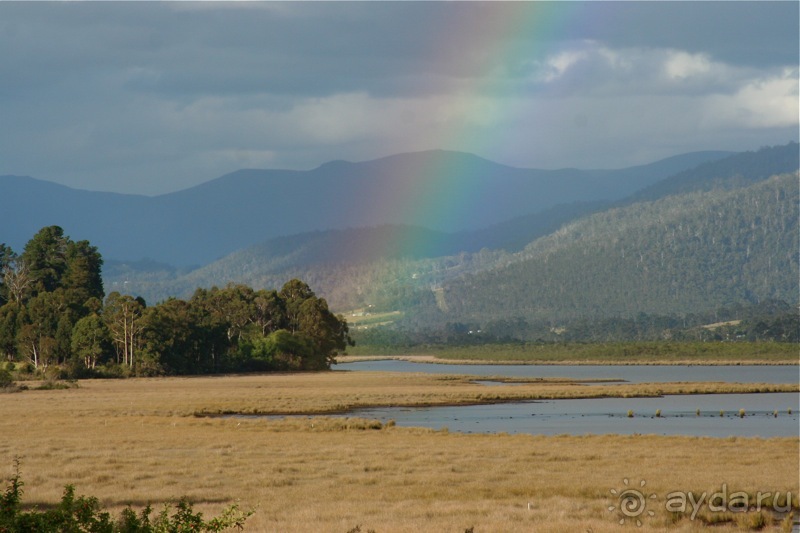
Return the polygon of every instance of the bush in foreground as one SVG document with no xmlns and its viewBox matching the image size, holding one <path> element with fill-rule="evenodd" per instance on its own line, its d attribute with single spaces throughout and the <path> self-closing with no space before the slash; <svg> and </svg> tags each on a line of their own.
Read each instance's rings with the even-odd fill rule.
<svg viewBox="0 0 800 533">
<path fill-rule="evenodd" d="M 112 519 L 110 513 L 103 511 L 96 497 L 76 496 L 73 486 L 67 484 L 60 502 L 54 509 L 22 511 L 23 484 L 17 460 L 14 474 L 11 478 L 5 491 L 0 497 L 0 533 L 44 532 L 131 533 L 172 533 L 195 532 L 217 532 L 232 528 L 243 529 L 244 522 L 254 511 L 243 511 L 235 504 L 228 507 L 219 516 L 206 521 L 199 512 L 194 512 L 191 503 L 183 498 L 173 509 L 168 503 L 160 513 L 151 519 L 152 509 L 149 505 L 137 515 L 130 507 L 123 510 L 117 520 Z"/>
</svg>

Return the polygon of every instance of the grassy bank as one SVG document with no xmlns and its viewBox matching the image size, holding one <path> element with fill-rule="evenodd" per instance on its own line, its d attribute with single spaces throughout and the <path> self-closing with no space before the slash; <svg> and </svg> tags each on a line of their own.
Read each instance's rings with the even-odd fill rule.
<svg viewBox="0 0 800 533">
<path fill-rule="evenodd" d="M 609 491 L 626 489 L 623 480 L 646 481 L 646 490 L 659 496 L 647 507 L 655 514 L 643 516 L 643 531 L 700 531 L 708 522 L 721 521 L 720 532 L 747 526 L 742 514 L 701 512 L 694 518 L 673 515 L 664 508 L 664 495 L 674 491 L 716 492 L 724 482 L 730 492 L 791 491 L 798 495 L 798 438 L 702 438 L 643 436 L 557 436 L 464 435 L 423 429 L 388 427 L 366 421 L 327 418 L 279 420 L 195 417 L 197 412 L 302 412 L 336 406 L 452 402 L 481 399 L 488 389 L 461 377 L 408 374 L 328 372 L 315 374 L 81 381 L 76 389 L 30 390 L 0 396 L 0 473 L 8 477 L 14 457 L 21 455 L 26 502 L 42 507 L 59 501 L 64 485 L 72 482 L 79 493 L 96 495 L 109 510 L 189 497 L 197 509 L 211 515 L 237 500 L 243 508 L 255 508 L 257 513 L 246 522 L 246 531 L 292 531 L 360 532 L 463 531 L 619 531 L 619 515 L 607 508 L 620 503 Z M 718 389 L 719 384 L 592 385 L 544 380 L 511 387 L 492 387 L 491 395 L 558 395 L 613 389 L 620 393 Z M 778 516 L 768 515 L 769 525 L 779 527 Z"/>
<path fill-rule="evenodd" d="M 356 372 L 321 372 L 231 376 L 179 378 L 142 378 L 122 380 L 80 380 L 78 388 L 61 391 L 28 390 L 20 393 L 2 395 L 3 403 L 37 400 L 49 392 L 62 392 L 56 395 L 73 416 L 89 415 L 101 411 L 111 416 L 168 416 L 179 417 L 221 414 L 323 414 L 365 407 L 459 405 L 547 399 L 627 397 L 653 397 L 672 394 L 749 393 L 760 392 L 797 392 L 800 388 L 798 384 L 700 382 L 595 384 L 560 378 L 546 378 L 514 379 L 518 384 L 512 387 L 488 387 L 474 382 L 476 376 L 463 376 L 416 373 Z"/>
<path fill-rule="evenodd" d="M 795 364 L 800 363 L 800 345 L 789 343 L 711 342 L 707 343 L 664 342 L 632 342 L 628 343 L 510 344 L 494 344 L 467 346 L 446 346 L 440 345 L 408 347 L 394 347 L 363 345 L 348 349 L 348 354 L 353 356 L 390 355 L 426 355 L 450 361 L 506 363 L 549 364 L 559 363 L 572 364 Z"/>
</svg>

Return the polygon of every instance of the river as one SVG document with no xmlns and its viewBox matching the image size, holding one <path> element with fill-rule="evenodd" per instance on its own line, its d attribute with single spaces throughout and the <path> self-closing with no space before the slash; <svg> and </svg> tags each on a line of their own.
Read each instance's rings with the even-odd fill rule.
<svg viewBox="0 0 800 533">
<path fill-rule="evenodd" d="M 486 405 L 410 408 L 390 407 L 353 410 L 345 415 L 388 421 L 393 419 L 398 426 L 413 426 L 469 433 L 522 433 L 547 435 L 566 434 L 646 434 L 720 437 L 739 436 L 754 437 L 799 436 L 800 393 L 758 393 L 754 394 L 713 394 L 640 398 L 579 399 L 517 402 Z M 479 377 L 497 376 L 516 377 L 558 377 L 580 379 L 618 379 L 630 382 L 681 382 L 704 381 L 730 382 L 799 383 L 798 366 L 695 366 L 649 365 L 606 366 L 594 365 L 460 365 L 424 364 L 393 360 L 340 363 L 333 368 L 338 371 L 421 372 L 472 375 Z M 494 383 L 476 380 L 490 387 Z"/>
</svg>

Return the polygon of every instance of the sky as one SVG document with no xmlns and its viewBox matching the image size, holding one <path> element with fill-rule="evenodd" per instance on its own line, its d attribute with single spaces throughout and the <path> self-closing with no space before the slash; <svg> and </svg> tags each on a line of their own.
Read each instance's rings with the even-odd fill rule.
<svg viewBox="0 0 800 533">
<path fill-rule="evenodd" d="M 506 165 L 533 168 L 621 168 L 697 150 L 747 150 L 799 140 L 799 2 L 596 2 L 76 2 L 0 2 L 0 174 L 26 175 L 84 189 L 156 195 L 190 187 L 242 168 L 312 169 L 330 160 L 366 161 L 398 153 L 437 149 L 469 152 Z"/>
</svg>

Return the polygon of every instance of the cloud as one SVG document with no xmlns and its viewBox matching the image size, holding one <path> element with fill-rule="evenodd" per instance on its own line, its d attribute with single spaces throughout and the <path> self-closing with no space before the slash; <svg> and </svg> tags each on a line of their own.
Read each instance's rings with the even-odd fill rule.
<svg viewBox="0 0 800 533">
<path fill-rule="evenodd" d="M 675 51 L 670 54 L 668 58 L 664 63 L 664 69 L 668 77 L 674 80 L 684 80 L 689 78 L 700 77 L 709 73 L 712 69 L 711 62 L 706 54 L 692 54 L 681 51 Z"/>
<path fill-rule="evenodd" d="M 33 175 L 82 187 L 154 193 L 186 187 L 247 165 L 309 169 L 331 159 L 364 160 L 399 152 L 438 148 L 468 151 L 511 165 L 547 167 L 623 166 L 698 149 L 748 149 L 798 138 L 797 3 L 712 2 L 708 3 L 394 3 L 96 3 L 34 4 L 0 2 L 0 89 L 0 162 L 0 172 Z"/>
<path fill-rule="evenodd" d="M 800 93 L 798 89 L 798 70 L 786 69 L 782 74 L 750 80 L 739 88 L 734 94 L 719 94 L 708 97 L 708 114 L 719 127 L 752 128 L 797 127 L 800 114 Z"/>
</svg>

